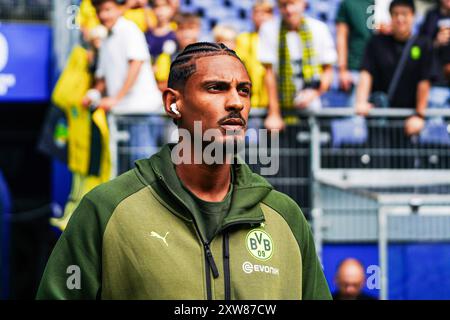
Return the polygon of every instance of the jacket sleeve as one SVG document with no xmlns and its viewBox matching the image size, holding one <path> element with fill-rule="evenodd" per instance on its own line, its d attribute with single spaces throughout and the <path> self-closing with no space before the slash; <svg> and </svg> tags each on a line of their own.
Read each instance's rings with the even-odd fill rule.
<svg viewBox="0 0 450 320">
<path fill-rule="evenodd" d="M 42 277 L 36 298 L 40 300 L 66 299 L 70 300 L 75 299 L 95 299 L 99 297 L 101 290 L 101 262 L 102 246 L 101 242 L 102 236 L 101 225 L 97 210 L 93 202 L 85 197 L 73 214 L 66 229 L 58 241 L 49 259 Z"/>
<path fill-rule="evenodd" d="M 276 191 L 272 191 L 267 198 L 265 202 L 281 214 L 287 222 L 291 229 L 296 239 L 299 246 L 302 259 L 302 299 L 309 300 L 331 300 L 332 298 L 322 267 L 316 252 L 312 231 L 302 211 L 296 202 L 288 196 Z"/>
</svg>

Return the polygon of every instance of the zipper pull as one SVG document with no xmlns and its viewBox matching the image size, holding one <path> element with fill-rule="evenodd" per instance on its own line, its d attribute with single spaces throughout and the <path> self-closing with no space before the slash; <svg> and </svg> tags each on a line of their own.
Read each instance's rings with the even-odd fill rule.
<svg viewBox="0 0 450 320">
<path fill-rule="evenodd" d="M 212 271 L 214 279 L 219 277 L 219 273 L 216 265 L 211 251 L 208 243 L 205 243 L 204 246 L 208 261 Z"/>
<path fill-rule="evenodd" d="M 229 235 L 226 231 L 223 235 L 223 241 L 224 239 L 223 246 L 223 254 L 224 258 L 229 259 L 230 255 L 229 252 Z"/>
</svg>

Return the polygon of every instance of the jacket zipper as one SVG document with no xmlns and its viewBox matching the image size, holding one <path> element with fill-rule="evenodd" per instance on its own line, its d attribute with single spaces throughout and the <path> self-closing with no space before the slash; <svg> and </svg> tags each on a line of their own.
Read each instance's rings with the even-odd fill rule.
<svg viewBox="0 0 450 320">
<path fill-rule="evenodd" d="M 210 272 L 212 271 L 214 278 L 218 278 L 219 274 L 214 258 L 210 249 L 209 242 L 203 240 L 203 239 L 195 219 L 192 219 L 194 225 L 198 236 L 203 246 L 205 257 L 206 284 L 207 296 L 207 300 L 212 300 L 211 279 Z M 174 196 L 184 206 L 187 211 L 190 211 L 183 201 L 167 187 L 162 176 L 159 176 L 159 178 L 162 182 L 162 184 L 167 191 Z"/>
<path fill-rule="evenodd" d="M 260 224 L 265 221 L 260 219 L 256 220 L 257 219 L 253 220 L 244 220 L 232 222 L 227 224 L 222 227 L 222 232 L 223 232 L 227 229 L 229 229 L 229 227 L 237 225 L 246 224 L 250 225 L 252 228 L 255 224 L 256 225 Z"/>
<path fill-rule="evenodd" d="M 210 273 L 212 272 L 215 279 L 219 277 L 219 273 L 209 246 L 209 243 L 204 243 L 205 260 L 206 280 L 207 298 L 208 300 L 212 300 L 211 279 Z"/>
<path fill-rule="evenodd" d="M 234 225 L 243 224 L 247 224 L 252 225 L 257 223 L 261 221 L 248 220 L 244 221 L 239 221 L 227 224 L 222 230 L 223 234 L 223 259 L 224 281 L 224 288 L 225 300 L 231 300 L 231 283 L 230 260 L 229 237 L 227 229 Z"/>
<path fill-rule="evenodd" d="M 229 236 L 228 232 L 225 231 L 223 235 L 223 257 L 224 279 L 225 300 L 231 300 L 231 282 L 230 267 L 230 263 L 229 242 Z"/>
<path fill-rule="evenodd" d="M 225 300 L 231 300 L 231 283 L 230 266 L 229 239 L 229 235 L 226 229 L 234 225 L 243 224 L 249 224 L 251 225 L 263 222 L 260 220 L 244 220 L 230 223 L 226 225 L 222 228 L 224 234 L 223 237 L 223 258 L 224 276 L 224 280 Z M 204 241 L 202 237 L 199 229 L 195 219 L 192 220 L 199 238 L 203 245 L 205 257 L 206 285 L 207 295 L 207 299 L 212 301 L 211 276 L 211 270 L 215 279 L 219 277 L 219 273 L 213 256 L 210 247 L 210 242 Z M 159 176 L 159 178 L 162 182 L 163 185 L 166 190 L 177 198 L 183 205 L 188 212 L 189 210 L 185 203 L 165 185 L 163 176 Z"/>
</svg>

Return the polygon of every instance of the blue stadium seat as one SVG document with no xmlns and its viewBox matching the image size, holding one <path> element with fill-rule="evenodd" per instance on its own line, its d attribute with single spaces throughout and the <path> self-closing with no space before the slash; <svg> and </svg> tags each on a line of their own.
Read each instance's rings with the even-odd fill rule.
<svg viewBox="0 0 450 320">
<path fill-rule="evenodd" d="M 343 144 L 350 145 L 359 145 L 363 144 L 367 141 L 368 135 L 368 131 L 366 121 L 364 117 L 355 116 L 350 118 L 342 119 L 335 119 L 331 121 L 331 128 L 332 144 L 333 148 L 340 148 Z"/>
<path fill-rule="evenodd" d="M 422 144 L 426 144 L 446 146 L 450 146 L 450 125 L 445 122 L 442 118 L 434 118 L 436 119 L 431 119 L 426 122 L 425 127 L 422 131 L 419 137 L 419 142 Z"/>
<path fill-rule="evenodd" d="M 351 107 L 350 102 L 350 96 L 348 93 L 341 91 L 333 89 L 321 95 L 322 106 L 323 108 L 344 107 Z"/>
<path fill-rule="evenodd" d="M 238 1 L 234 0 L 185 0 L 181 2 L 181 11 L 197 13 L 203 19 L 202 28 L 202 34 L 208 34 L 215 25 L 220 24 L 232 24 L 240 32 L 252 31 L 251 10 L 255 0 L 242 0 Z M 328 26 L 334 38 L 335 34 L 335 17 L 341 0 L 319 0 L 315 1 L 309 1 L 309 5 L 307 10 L 307 14 L 314 18 L 324 21 Z M 342 95 L 338 94 L 336 103 L 332 102 L 330 105 L 342 104 Z M 277 14 L 277 10 L 275 6 L 275 14 Z"/>
<path fill-rule="evenodd" d="M 205 11 L 205 16 L 209 18 L 215 18 L 219 20 L 227 19 L 230 15 L 230 12 L 232 12 L 232 10 L 225 10 L 222 8 L 218 8 L 217 5 L 213 4 L 214 5 L 209 5 L 204 7 Z"/>
</svg>

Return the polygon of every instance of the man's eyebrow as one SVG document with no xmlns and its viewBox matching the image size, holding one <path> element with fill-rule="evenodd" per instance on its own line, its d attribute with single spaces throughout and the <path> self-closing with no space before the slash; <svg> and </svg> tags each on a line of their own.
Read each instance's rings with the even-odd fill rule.
<svg viewBox="0 0 450 320">
<path fill-rule="evenodd" d="M 237 85 L 239 86 L 243 86 L 243 85 L 252 87 L 252 83 L 248 81 L 243 81 L 245 82 L 241 82 Z"/>
<path fill-rule="evenodd" d="M 202 85 L 215 84 L 226 84 L 228 85 L 232 82 L 223 80 L 215 79 L 208 79 L 210 80 L 206 80 L 202 82 Z"/>
<path fill-rule="evenodd" d="M 206 80 L 202 82 L 202 85 L 216 84 L 225 85 L 230 85 L 231 83 L 231 81 L 222 80 L 216 79 L 209 79 L 211 80 Z M 243 85 L 252 87 L 252 83 L 248 81 L 238 82 L 238 86 L 243 86 Z"/>
</svg>

